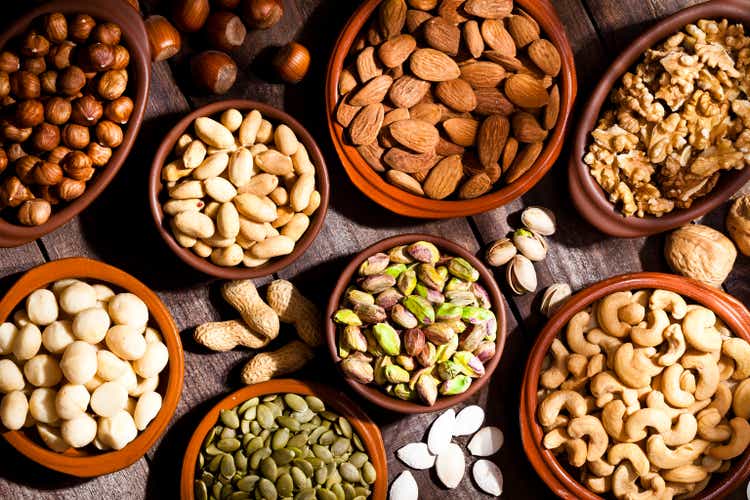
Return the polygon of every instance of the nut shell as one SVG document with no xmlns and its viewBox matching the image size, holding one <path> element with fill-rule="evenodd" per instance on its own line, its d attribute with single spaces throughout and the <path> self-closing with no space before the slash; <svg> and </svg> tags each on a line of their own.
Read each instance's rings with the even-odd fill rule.
<svg viewBox="0 0 750 500">
<path fill-rule="evenodd" d="M 732 241 L 721 233 L 707 226 L 696 224 L 681 227 L 670 234 L 667 239 L 665 247 L 665 257 L 670 267 L 677 273 L 697 280 L 714 287 L 720 287 L 731 271 L 737 255 L 737 251 Z"/>
</svg>

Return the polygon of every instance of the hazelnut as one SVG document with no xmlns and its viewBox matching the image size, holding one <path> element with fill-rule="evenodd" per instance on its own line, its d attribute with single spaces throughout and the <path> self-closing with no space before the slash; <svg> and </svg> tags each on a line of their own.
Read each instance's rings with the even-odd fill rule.
<svg viewBox="0 0 750 500">
<path fill-rule="evenodd" d="M 282 0 L 242 0 L 242 4 L 241 11 L 243 19 L 248 26 L 253 29 L 267 29 L 273 26 L 282 18 L 284 11 Z"/>
<path fill-rule="evenodd" d="M 62 135 L 62 139 L 65 145 L 73 149 L 83 149 L 89 144 L 90 140 L 89 129 L 86 127 L 80 125 L 68 123 L 63 129 Z"/>
<path fill-rule="evenodd" d="M 128 96 L 122 96 L 108 103 L 104 111 L 104 114 L 107 119 L 119 124 L 124 124 L 128 122 L 132 113 L 134 106 L 133 102 Z"/>
<path fill-rule="evenodd" d="M 105 146 L 113 148 L 118 146 L 122 143 L 123 137 L 123 133 L 121 127 L 112 121 L 105 120 L 98 123 L 96 127 L 96 136 L 99 143 Z"/>
<path fill-rule="evenodd" d="M 179 52 L 181 47 L 181 38 L 179 33 L 165 17 L 157 15 L 154 15 L 147 18 L 144 22 L 146 29 L 152 61 L 162 61 L 170 58 Z"/>
<path fill-rule="evenodd" d="M 13 142 L 23 142 L 29 138 L 32 132 L 32 128 L 21 128 L 9 123 L 7 123 L 2 126 L 2 136 L 6 139 Z"/>
<path fill-rule="evenodd" d="M 60 183 L 63 177 L 63 172 L 61 167 L 57 164 L 46 161 L 39 161 L 36 165 L 33 171 L 33 177 L 36 184 L 46 186 L 52 186 Z"/>
<path fill-rule="evenodd" d="M 60 199 L 57 193 L 57 190 L 55 186 L 45 186 L 38 186 L 35 190 L 38 197 L 46 201 L 52 205 L 56 205 L 60 203 Z"/>
<path fill-rule="evenodd" d="M 194 81 L 199 88 L 217 94 L 222 94 L 227 92 L 234 84 L 237 74 L 237 67 L 234 61 L 226 54 L 222 52 L 210 50 L 197 54 L 191 61 L 191 71 Z"/>
<path fill-rule="evenodd" d="M 110 70 L 101 75 L 97 85 L 97 90 L 100 96 L 108 100 L 114 100 L 121 96 L 126 90 L 128 82 L 128 76 L 126 70 Z"/>
<path fill-rule="evenodd" d="M 72 103 L 71 121 L 76 124 L 86 126 L 91 126 L 96 124 L 101 119 L 103 112 L 103 107 L 100 101 L 98 101 L 93 95 L 86 95 L 86 96 L 76 99 Z"/>
<path fill-rule="evenodd" d="M 57 72 L 53 70 L 48 70 L 39 75 L 41 91 L 46 94 L 55 94 L 57 91 Z"/>
<path fill-rule="evenodd" d="M 201 29 L 206 22 L 210 12 L 210 8 L 208 0 L 175 0 L 172 14 L 172 18 L 177 28 L 184 32 L 195 32 Z"/>
<path fill-rule="evenodd" d="M 217 49 L 228 52 L 242 45 L 246 35 L 246 29 L 240 18 L 231 12 L 225 11 L 217 11 L 210 15 L 206 24 L 206 35 L 210 44 Z"/>
<path fill-rule="evenodd" d="M 3 71 L 7 73 L 14 73 L 20 69 L 20 61 L 18 56 L 8 51 L 0 52 L 0 71 Z"/>
<path fill-rule="evenodd" d="M 102 71 L 108 69 L 114 61 L 114 51 L 113 47 L 101 42 L 97 42 L 86 47 L 84 52 L 83 61 L 85 67 L 93 71 Z"/>
<path fill-rule="evenodd" d="M 18 219 L 21 224 L 29 226 L 37 226 L 47 222 L 51 214 L 51 206 L 48 201 L 41 199 L 32 199 L 23 202 L 18 211 Z"/>
<path fill-rule="evenodd" d="M 112 155 L 112 149 L 106 146 L 104 146 L 96 142 L 91 142 L 88 146 L 86 150 L 86 154 L 90 157 L 94 166 L 98 167 L 102 167 L 106 165 L 109 161 Z"/>
<path fill-rule="evenodd" d="M 68 26 L 66 18 L 62 13 L 56 12 L 57 13 L 52 13 L 46 16 L 44 23 L 44 30 L 47 37 L 52 43 L 60 43 L 66 40 L 68 35 Z"/>
<path fill-rule="evenodd" d="M 0 97 L 5 97 L 9 95 L 11 90 L 9 74 L 3 71 L 0 71 Z"/>
<path fill-rule="evenodd" d="M 47 57 L 49 63 L 57 69 L 60 70 L 70 67 L 73 56 L 73 52 L 75 48 L 75 44 L 69 41 L 65 41 L 60 44 L 52 47 Z"/>
<path fill-rule="evenodd" d="M 66 201 L 70 201 L 79 197 L 84 193 L 86 185 L 85 181 L 65 177 L 56 187 L 57 193 L 62 200 Z"/>
<path fill-rule="evenodd" d="M 70 118 L 72 111 L 72 106 L 69 100 L 63 97 L 55 96 L 46 101 L 45 108 L 45 117 L 46 121 L 53 124 L 60 125 L 67 123 Z"/>
<path fill-rule="evenodd" d="M 7 147 L 7 154 L 9 162 L 14 162 L 22 157 L 28 155 L 23 149 L 22 145 L 18 143 L 14 143 Z"/>
<path fill-rule="evenodd" d="M 21 70 L 12 74 L 10 78 L 11 91 L 15 98 L 22 99 L 37 99 L 40 95 L 40 82 L 38 76 L 28 71 Z"/>
<path fill-rule="evenodd" d="M 44 121 L 44 106 L 39 100 L 32 99 L 21 101 L 17 104 L 15 116 L 15 121 L 16 125 L 23 128 L 30 127 L 35 127 Z"/>
<path fill-rule="evenodd" d="M 37 164 L 41 162 L 40 158 L 33 155 L 27 155 L 17 159 L 14 163 L 14 170 L 19 179 L 25 184 L 32 184 L 34 181 L 34 171 Z"/>
<path fill-rule="evenodd" d="M 295 42 L 291 42 L 279 50 L 273 60 L 273 64 L 282 80 L 291 83 L 297 83 L 305 77 L 309 68 L 310 60 L 310 54 L 307 48 L 300 44 Z"/>
<path fill-rule="evenodd" d="M 51 150 L 47 157 L 47 161 L 52 163 L 59 164 L 66 155 L 72 151 L 64 146 L 58 146 Z"/>
<path fill-rule="evenodd" d="M 96 25 L 95 20 L 90 15 L 84 14 L 77 14 L 70 23 L 68 29 L 69 35 L 72 40 L 79 43 L 86 41 Z"/>
<path fill-rule="evenodd" d="M 91 36 L 94 41 L 110 45 L 118 45 L 121 39 L 121 28 L 117 24 L 110 22 L 106 22 L 96 26 L 92 32 Z"/>
<path fill-rule="evenodd" d="M 60 141 L 60 132 L 58 126 L 48 123 L 42 123 L 36 128 L 31 137 L 31 144 L 33 148 L 42 151 L 51 151 L 59 145 Z"/>
<path fill-rule="evenodd" d="M 124 46 L 120 45 L 113 46 L 114 57 L 113 62 L 110 66 L 110 69 L 116 70 L 125 69 L 129 65 L 130 59 L 130 54 L 128 50 Z"/>
<path fill-rule="evenodd" d="M 25 201 L 33 198 L 33 195 L 29 189 L 22 183 L 18 177 L 14 176 L 9 176 L 2 185 L 3 196 L 5 205 L 12 207 L 16 207 Z"/>
<path fill-rule="evenodd" d="M 60 74 L 58 78 L 58 87 L 59 91 L 66 95 L 73 96 L 79 93 L 86 83 L 86 77 L 82 69 L 77 66 L 70 66 L 64 69 Z"/>
<path fill-rule="evenodd" d="M 0 148 L 0 173 L 1 173 L 7 168 L 8 162 L 8 156 L 5 150 L 6 149 Z"/>
<path fill-rule="evenodd" d="M 92 167 L 92 160 L 86 154 L 81 151 L 72 151 L 62 161 L 61 165 L 65 173 L 70 177 L 77 180 L 87 181 L 93 176 L 94 170 Z"/>
<path fill-rule="evenodd" d="M 31 58 L 26 58 L 23 62 L 22 68 L 25 70 L 38 75 L 42 73 L 46 70 L 46 63 L 44 57 L 35 57 Z"/>
<path fill-rule="evenodd" d="M 20 51 L 23 56 L 30 57 L 45 56 L 49 52 L 50 44 L 48 40 L 42 35 L 32 30 L 23 39 L 20 46 Z"/>
</svg>

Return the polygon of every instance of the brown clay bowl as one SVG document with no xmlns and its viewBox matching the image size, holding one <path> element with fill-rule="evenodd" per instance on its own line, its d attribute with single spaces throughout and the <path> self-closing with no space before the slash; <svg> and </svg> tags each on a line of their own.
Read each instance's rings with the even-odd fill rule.
<svg viewBox="0 0 750 500">
<path fill-rule="evenodd" d="M 59 453 L 50 450 L 38 437 L 34 428 L 3 432 L 3 436 L 11 445 L 28 458 L 50 469 L 80 477 L 91 477 L 111 473 L 129 466 L 141 458 L 164 432 L 175 411 L 181 394 L 184 372 L 184 358 L 179 332 L 167 308 L 154 292 L 137 279 L 121 270 L 96 260 L 84 258 L 69 258 L 46 263 L 27 272 L 15 283 L 0 302 L 0 323 L 6 320 L 31 292 L 63 278 L 76 278 L 100 282 L 137 295 L 147 304 L 151 317 L 150 324 L 160 331 L 169 352 L 169 363 L 162 373 L 158 390 L 163 399 L 162 407 L 156 417 L 136 439 L 120 450 L 98 452 L 91 447 Z"/>
<path fill-rule="evenodd" d="M 342 358 L 338 355 L 338 327 L 332 319 L 335 312 L 339 309 L 342 297 L 361 263 L 370 256 L 396 246 L 408 244 L 422 240 L 435 244 L 441 251 L 464 258 L 480 272 L 480 278 L 478 282 L 488 291 L 497 321 L 496 355 L 485 363 L 485 375 L 473 381 L 468 390 L 461 394 L 450 396 L 439 395 L 435 404 L 431 406 L 391 397 L 374 385 L 360 383 L 349 377 L 344 377 L 349 386 L 362 397 L 379 406 L 398 413 L 411 414 L 435 412 L 455 406 L 470 398 L 488 383 L 501 358 L 507 334 L 505 303 L 498 286 L 491 273 L 478 258 L 459 245 L 444 238 L 426 234 L 404 234 L 382 240 L 365 249 L 355 256 L 341 274 L 329 299 L 326 311 L 325 325 L 327 346 L 334 363 L 338 366 Z"/>
<path fill-rule="evenodd" d="M 204 439 L 211 428 L 217 423 L 220 411 L 224 409 L 230 409 L 253 397 L 282 393 L 294 393 L 302 395 L 315 395 L 334 411 L 348 419 L 356 432 L 361 438 L 377 474 L 377 479 L 373 485 L 372 496 L 373 500 L 385 500 L 388 482 L 387 461 L 382 437 L 378 427 L 358 405 L 338 390 L 320 384 L 292 379 L 275 379 L 269 381 L 248 386 L 233 392 L 216 404 L 201 421 L 192 436 L 184 456 L 180 484 L 180 491 L 182 500 L 191 500 L 195 499 L 194 490 L 195 468 Z"/>
<path fill-rule="evenodd" d="M 552 343 L 575 314 L 596 301 L 613 292 L 640 289 L 665 289 L 679 293 L 689 300 L 711 309 L 737 336 L 750 342 L 750 312 L 736 299 L 721 291 L 684 277 L 668 274 L 644 272 L 617 276 L 598 283 L 576 294 L 552 317 L 538 336 L 530 354 L 523 378 L 521 393 L 520 422 L 523 446 L 527 456 L 535 470 L 552 491 L 561 498 L 570 500 L 579 499 L 593 500 L 603 498 L 583 487 L 568 471 L 554 455 L 542 445 L 543 431 L 536 418 L 538 401 L 537 394 L 542 363 Z M 750 449 L 733 461 L 732 467 L 726 474 L 717 474 L 706 489 L 693 498 L 705 500 L 714 500 L 724 497 L 750 476 Z"/>
<path fill-rule="evenodd" d="M 554 8 L 548 1 L 516 0 L 516 4 L 530 14 L 539 24 L 542 30 L 561 53 L 562 67 L 559 77 L 561 94 L 561 106 L 557 124 L 546 141 L 545 147 L 532 167 L 516 181 L 475 199 L 467 200 L 436 200 L 411 194 L 389 183 L 369 166 L 354 147 L 345 139 L 343 127 L 335 121 L 335 112 L 338 101 L 338 81 L 346 58 L 355 39 L 371 17 L 382 0 L 366 0 L 350 19 L 339 37 L 329 63 L 325 90 L 327 115 L 330 135 L 347 174 L 356 187 L 375 202 L 397 214 L 419 218 L 449 218 L 474 215 L 502 206 L 522 196 L 541 180 L 559 156 L 570 119 L 577 86 L 573 55 L 563 26 Z"/>
<path fill-rule="evenodd" d="M 89 14 L 97 20 L 110 21 L 119 24 L 122 30 L 123 44 L 130 50 L 129 80 L 127 93 L 134 102 L 134 108 L 129 122 L 125 130 L 122 144 L 114 150 L 109 163 L 99 171 L 88 184 L 83 195 L 60 209 L 54 209 L 48 221 L 42 225 L 30 227 L 11 223 L 7 220 L 0 218 L 0 247 L 9 247 L 18 246 L 46 235 L 64 224 L 88 207 L 108 185 L 119 171 L 133 146 L 141 125 L 147 101 L 149 87 L 151 62 L 145 27 L 139 13 L 122 0 L 56 0 L 36 7 L 20 18 L 14 20 L 0 35 L 0 48 L 4 47 L 14 38 L 23 33 L 40 16 L 54 12 L 69 14 L 81 12 Z"/>
<path fill-rule="evenodd" d="M 266 104 L 249 100 L 238 99 L 215 102 L 196 109 L 178 122 L 166 135 L 159 147 L 153 161 L 149 179 L 149 200 L 152 215 L 159 233 L 168 246 L 183 262 L 197 270 L 218 278 L 229 279 L 250 279 L 269 275 L 287 266 L 302 256 L 318 234 L 323 224 L 329 203 L 329 180 L 325 161 L 319 148 L 310 133 L 297 121 L 285 112 Z M 161 204 L 166 201 L 161 178 L 161 169 L 170 159 L 174 145 L 179 137 L 190 128 L 195 118 L 214 115 L 230 108 L 235 108 L 241 111 L 257 110 L 274 125 L 283 123 L 289 126 L 307 149 L 316 169 L 316 189 L 321 193 L 321 204 L 311 218 L 310 226 L 297 243 L 292 254 L 274 259 L 259 267 L 249 268 L 242 266 L 224 267 L 213 264 L 210 260 L 199 257 L 190 250 L 182 247 L 175 240 L 165 219 Z"/>
<path fill-rule="evenodd" d="M 689 209 L 677 209 L 661 217 L 649 216 L 641 218 L 633 216 L 625 217 L 608 199 L 607 195 L 590 173 L 589 168 L 583 161 L 590 139 L 590 132 L 594 129 L 602 108 L 606 106 L 610 92 L 614 85 L 619 84 L 621 76 L 637 63 L 645 50 L 691 23 L 703 18 L 726 18 L 731 21 L 744 23 L 746 29 L 750 28 L 750 3 L 746 0 L 713 0 L 680 11 L 662 20 L 646 31 L 622 52 L 604 74 L 587 101 L 573 135 L 573 144 L 569 167 L 569 186 L 573 201 L 581 215 L 590 223 L 602 232 L 613 236 L 630 238 L 650 235 L 676 228 L 704 215 L 723 203 L 750 180 L 750 167 L 739 171 L 723 172 L 712 193 L 696 200 Z"/>
</svg>

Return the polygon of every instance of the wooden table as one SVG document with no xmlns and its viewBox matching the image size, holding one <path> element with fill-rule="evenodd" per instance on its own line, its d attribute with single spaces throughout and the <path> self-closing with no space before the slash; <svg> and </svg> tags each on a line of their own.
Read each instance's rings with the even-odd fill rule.
<svg viewBox="0 0 750 500">
<path fill-rule="evenodd" d="M 228 392 L 240 386 L 239 370 L 252 353 L 241 349 L 226 353 L 208 353 L 192 340 L 192 329 L 203 322 L 236 316 L 218 295 L 218 283 L 188 268 L 172 254 L 156 233 L 148 208 L 146 180 L 156 146 L 167 129 L 192 108 L 220 98 L 200 96 L 187 84 L 185 60 L 153 64 L 149 104 L 137 146 L 113 183 L 81 216 L 36 242 L 0 252 L 0 291 L 7 289 L 23 271 L 50 260 L 74 256 L 88 256 L 122 268 L 155 289 L 171 311 L 183 335 L 186 371 L 182 398 L 168 432 L 146 456 L 127 469 L 100 478 L 84 480 L 63 476 L 30 462 L 0 439 L 0 499 L 176 498 L 183 451 L 195 426 L 210 406 Z M 317 139 L 326 156 L 332 183 L 329 214 L 321 233 L 302 259 L 276 276 L 290 279 L 323 308 L 340 271 L 355 252 L 387 236 L 408 232 L 426 232 L 448 237 L 476 253 L 518 225 L 521 208 L 535 203 L 555 210 L 560 229 L 551 239 L 548 259 L 537 266 L 541 290 L 555 282 L 569 282 L 575 290 L 616 274 L 644 270 L 667 271 L 662 254 L 663 236 L 630 240 L 611 239 L 594 230 L 576 213 L 566 190 L 567 152 L 537 187 L 508 206 L 472 218 L 427 222 L 399 217 L 370 202 L 347 180 L 329 140 L 323 104 L 324 71 L 337 34 L 359 2 L 340 0 L 285 0 L 286 13 L 282 21 L 269 31 L 249 33 L 243 49 L 237 55 L 241 77 L 227 97 L 256 99 L 283 108 L 299 119 Z M 506 442 L 494 459 L 504 471 L 504 498 L 549 498 L 553 496 L 530 467 L 521 447 L 518 422 L 519 388 L 527 354 L 545 319 L 538 312 L 539 294 L 516 297 L 505 286 L 502 273 L 496 273 L 509 307 L 508 339 L 501 364 L 486 388 L 472 402 L 486 408 L 487 422 L 503 428 Z M 578 101 L 582 102 L 614 55 L 654 21 L 697 1 L 684 0 L 552 0 L 567 30 L 575 55 L 579 82 Z M 389 459 L 390 479 L 406 468 L 393 455 L 400 446 L 422 439 L 435 415 L 405 416 L 386 412 L 357 399 L 381 427 Z M 311 48 L 313 63 L 306 81 L 293 87 L 273 82 L 268 60 L 273 48 L 294 39 Z M 487 499 L 477 491 L 468 473 L 457 490 L 449 491 L 438 486 L 434 472 L 415 472 L 422 498 Z M 750 258 L 740 258 L 725 289 L 750 306 Z M 314 365 L 295 376 L 316 379 L 346 390 L 326 353 L 321 351 Z M 169 2 L 163 0 L 141 1 L 145 14 L 165 13 Z M 708 215 L 703 222 L 722 229 L 726 206 Z M 737 491 L 732 498 L 744 498 L 744 491 Z"/>
</svg>

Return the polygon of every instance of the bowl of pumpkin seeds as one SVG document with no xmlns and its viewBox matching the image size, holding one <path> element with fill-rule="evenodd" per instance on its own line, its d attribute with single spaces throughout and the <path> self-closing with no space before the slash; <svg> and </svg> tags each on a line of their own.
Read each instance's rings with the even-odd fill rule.
<svg viewBox="0 0 750 500">
<path fill-rule="evenodd" d="M 199 424 L 191 439 L 184 458 L 181 479 L 181 498 L 190 500 L 253 499 L 291 498 L 301 500 L 352 498 L 358 500 L 386 498 L 387 480 L 386 456 L 381 434 L 375 423 L 353 402 L 337 390 L 317 384 L 289 379 L 277 379 L 243 388 L 229 395 L 212 408 Z"/>
</svg>

